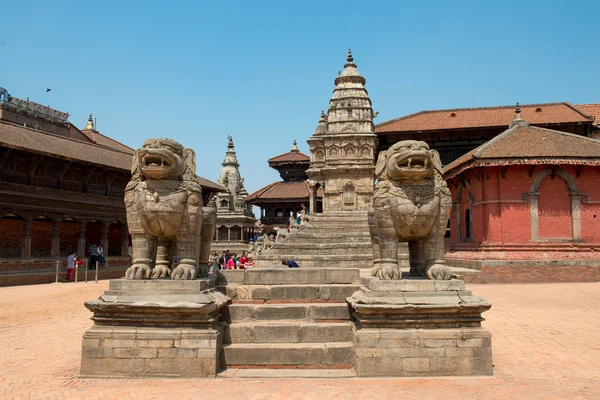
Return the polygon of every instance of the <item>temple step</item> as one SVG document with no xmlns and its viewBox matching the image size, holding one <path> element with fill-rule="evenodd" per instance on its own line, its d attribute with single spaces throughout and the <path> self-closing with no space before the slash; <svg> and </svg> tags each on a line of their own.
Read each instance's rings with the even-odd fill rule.
<svg viewBox="0 0 600 400">
<path fill-rule="evenodd" d="M 325 367 L 351 369 L 354 364 L 354 346 L 352 342 L 329 342 L 327 343 L 239 343 L 223 345 L 224 357 L 227 368 L 247 368 L 253 366 L 262 366 L 266 367 L 275 365 L 299 368 L 317 369 Z"/>
<path fill-rule="evenodd" d="M 321 322 L 341 322 L 350 320 L 350 313 L 348 309 L 348 305 L 344 302 L 336 303 L 308 303 L 268 304 L 238 303 L 234 302 L 223 313 L 223 320 L 234 322 L 241 321 L 264 321 L 273 320 Z"/>
<path fill-rule="evenodd" d="M 335 366 L 334 370 L 326 366 L 318 367 L 314 366 L 303 366 L 287 368 L 275 365 L 271 365 L 264 368 L 233 367 L 221 372 L 216 376 L 219 378 L 257 378 L 261 379 L 280 378 L 348 378 L 357 376 L 355 370 L 349 366 Z"/>
<path fill-rule="evenodd" d="M 343 301 L 362 286 L 359 284 L 330 284 L 290 285 L 250 285 L 230 284 L 228 285 L 219 285 L 217 289 L 234 300 L 253 300 L 262 301 L 266 303 L 307 300 L 314 301 L 332 301 L 336 300 Z"/>
<path fill-rule="evenodd" d="M 338 342 L 349 342 L 353 341 L 352 323 L 348 322 L 328 323 L 291 322 L 269 321 L 263 322 L 253 321 L 251 322 L 237 322 L 230 325 L 225 332 L 225 343 L 315 343 Z"/>
</svg>

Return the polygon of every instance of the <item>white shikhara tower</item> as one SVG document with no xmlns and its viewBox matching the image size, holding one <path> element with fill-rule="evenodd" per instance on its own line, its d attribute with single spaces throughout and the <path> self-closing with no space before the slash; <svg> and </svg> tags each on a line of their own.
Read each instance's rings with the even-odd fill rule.
<svg viewBox="0 0 600 400">
<path fill-rule="evenodd" d="M 228 147 L 217 182 L 226 188 L 227 192 L 217 194 L 215 200 L 217 212 L 217 230 L 215 240 L 218 242 L 230 242 L 246 243 L 250 240 L 255 221 L 251 206 L 247 205 L 244 200 L 248 194 L 243 184 L 244 180 L 241 176 L 239 170 L 239 165 L 234 147 L 233 139 L 229 135 L 228 142 Z"/>
<path fill-rule="evenodd" d="M 350 50 L 343 72 L 334 80 L 335 86 L 326 116 L 323 112 L 315 133 L 308 141 L 310 147 L 311 159 L 310 168 L 307 172 L 311 187 L 311 209 L 319 185 L 323 190 L 323 212 L 334 211 L 366 211 L 373 193 L 375 162 L 375 152 L 377 140 L 374 130 L 372 105 L 365 87 L 366 80 L 358 71 Z"/>
</svg>

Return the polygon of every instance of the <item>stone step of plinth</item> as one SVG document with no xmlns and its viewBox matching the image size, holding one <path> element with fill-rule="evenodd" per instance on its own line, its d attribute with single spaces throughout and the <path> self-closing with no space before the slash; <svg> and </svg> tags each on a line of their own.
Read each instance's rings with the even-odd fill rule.
<svg viewBox="0 0 600 400">
<path fill-rule="evenodd" d="M 323 243 L 319 244 L 313 243 L 300 243 L 278 244 L 274 245 L 273 252 L 283 253 L 284 252 L 301 254 L 320 255 L 341 255 L 345 254 L 368 253 L 372 251 L 371 245 L 369 244 L 354 242 L 355 243 Z"/>
<path fill-rule="evenodd" d="M 271 365 L 264 368 L 250 368 L 246 367 L 230 368 L 217 374 L 217 378 L 249 378 L 258 379 L 287 378 L 348 378 L 355 377 L 356 373 L 353 368 L 344 366 L 337 366 L 333 369 L 320 367 L 302 366 L 291 366 L 289 369 L 284 366 L 275 365 Z"/>
<path fill-rule="evenodd" d="M 317 369 L 326 366 L 333 368 L 352 368 L 354 361 L 354 346 L 352 342 L 331 342 L 326 343 L 236 343 L 223 346 L 225 364 L 229 368 L 241 368 L 253 366 L 271 366 L 275 365 L 292 366 Z"/>
<path fill-rule="evenodd" d="M 313 243 L 325 243 L 348 242 L 353 242 L 358 241 L 370 243 L 370 236 L 368 232 L 358 231 L 359 232 L 349 231 L 324 231 L 318 232 L 308 229 L 304 230 L 295 230 L 285 239 L 276 243 L 286 243 L 288 239 L 292 237 L 296 240 L 301 241 L 304 243 L 308 242 Z"/>
<path fill-rule="evenodd" d="M 314 269 L 292 268 L 253 268 L 246 270 L 227 270 L 219 271 L 217 283 L 221 285 L 229 283 L 233 283 L 249 285 L 290 285 L 333 284 L 361 284 L 360 271 L 356 268 L 324 268 L 316 270 Z"/>
<path fill-rule="evenodd" d="M 300 300 L 321 300 L 325 301 L 336 300 L 342 301 L 346 298 L 352 295 L 355 291 L 360 289 L 361 284 L 321 284 L 299 285 L 249 285 L 230 284 L 226 285 L 219 285 L 217 289 L 234 300 L 261 300 L 267 303 L 273 303 L 279 300 L 291 301 Z"/>
<path fill-rule="evenodd" d="M 341 322 L 350 320 L 350 315 L 348 306 L 345 302 L 325 303 L 305 302 L 307 303 L 300 303 L 274 304 L 233 303 L 223 310 L 222 320 L 234 322 L 241 321 L 269 321 L 277 320 L 323 322 Z"/>
<path fill-rule="evenodd" d="M 292 322 L 267 321 L 237 322 L 230 324 L 225 331 L 225 343 L 313 343 L 336 342 L 351 342 L 353 339 L 352 322 L 326 323 Z"/>
<path fill-rule="evenodd" d="M 363 269 L 372 267 L 372 254 L 358 254 L 348 255 L 344 254 L 336 255 L 311 255 L 287 252 L 288 251 L 277 254 L 262 254 L 254 259 L 255 264 L 254 268 L 288 268 L 280 263 L 282 259 L 290 259 L 294 260 L 299 264 L 301 268 L 334 268 L 348 268 L 349 266 Z M 409 266 L 408 254 L 399 254 L 399 260 L 400 266 Z"/>
</svg>

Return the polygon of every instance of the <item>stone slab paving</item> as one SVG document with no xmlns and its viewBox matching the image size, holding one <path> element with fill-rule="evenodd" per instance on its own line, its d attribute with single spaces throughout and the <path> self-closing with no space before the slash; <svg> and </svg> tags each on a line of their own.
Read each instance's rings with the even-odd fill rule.
<svg viewBox="0 0 600 400">
<path fill-rule="evenodd" d="M 600 399 L 600 283 L 517 284 L 513 285 L 481 285 L 467 284 L 467 288 L 494 305 L 485 315 L 484 327 L 492 333 L 495 376 L 479 378 L 434 378 L 430 379 L 408 378 L 293 378 L 293 372 L 285 371 L 279 379 L 268 377 L 279 373 L 275 369 L 261 378 L 227 378 L 187 380 L 165 379 L 78 379 L 82 334 L 91 324 L 89 311 L 82 306 L 84 301 L 96 298 L 109 286 L 107 281 L 96 284 L 54 284 L 0 288 L 0 399 L 167 399 L 201 398 L 206 399 L 367 399 L 372 400 L 396 398 L 417 399 Z"/>
</svg>

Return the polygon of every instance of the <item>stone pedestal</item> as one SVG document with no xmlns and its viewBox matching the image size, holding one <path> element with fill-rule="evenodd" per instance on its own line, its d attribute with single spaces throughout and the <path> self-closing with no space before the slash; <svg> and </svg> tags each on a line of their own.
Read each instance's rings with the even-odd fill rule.
<svg viewBox="0 0 600 400">
<path fill-rule="evenodd" d="M 376 278 L 365 279 L 365 286 L 347 299 L 353 311 L 355 340 L 356 370 L 358 376 L 468 376 L 492 374 L 491 334 L 481 327 L 481 313 L 490 309 L 492 305 L 464 290 L 464 282 L 459 280 L 439 281 L 408 278 L 401 280 L 380 280 Z"/>
<path fill-rule="evenodd" d="M 110 280 L 109 289 L 98 300 L 85 302 L 85 306 L 93 312 L 94 326 L 85 332 L 83 338 L 81 372 L 82 376 L 171 377 L 215 377 L 218 371 L 223 339 L 223 327 L 219 320 L 222 308 L 230 302 L 228 297 L 216 291 L 214 277 L 188 281 L 162 280 Z"/>
</svg>

